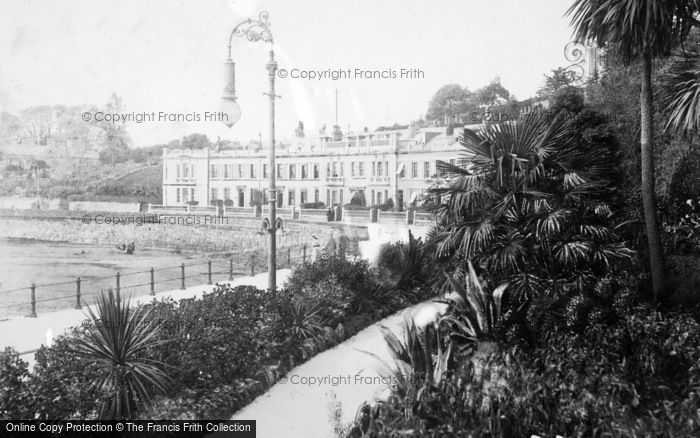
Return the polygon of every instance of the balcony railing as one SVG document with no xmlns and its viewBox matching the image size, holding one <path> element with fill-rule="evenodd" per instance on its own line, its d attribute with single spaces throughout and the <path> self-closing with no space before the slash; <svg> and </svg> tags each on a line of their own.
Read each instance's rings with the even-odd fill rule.
<svg viewBox="0 0 700 438">
<path fill-rule="evenodd" d="M 388 185 L 389 183 L 389 177 L 383 176 L 385 177 L 372 177 L 370 178 L 370 182 L 371 184 L 375 184 Z"/>
<path fill-rule="evenodd" d="M 344 177 L 327 177 L 326 179 L 326 183 L 329 185 L 344 185 Z"/>
<path fill-rule="evenodd" d="M 180 184 L 195 184 L 196 180 L 194 177 L 189 177 L 185 178 L 181 177 L 179 178 L 175 178 L 175 183 Z"/>
</svg>

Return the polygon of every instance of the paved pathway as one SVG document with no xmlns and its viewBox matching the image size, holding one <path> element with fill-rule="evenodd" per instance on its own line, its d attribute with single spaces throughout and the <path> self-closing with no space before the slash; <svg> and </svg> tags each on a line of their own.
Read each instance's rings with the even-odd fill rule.
<svg viewBox="0 0 700 438">
<path fill-rule="evenodd" d="M 424 326 L 434 320 L 437 315 L 444 310 L 444 304 L 426 302 L 404 310 L 369 327 L 335 348 L 319 354 L 307 362 L 292 370 L 266 393 L 260 396 L 249 405 L 236 413 L 232 420 L 256 420 L 257 438 L 315 438 L 336 437 L 335 425 L 345 426 L 353 420 L 358 409 L 363 402 L 373 400 L 387 390 L 375 370 L 379 361 L 362 351 L 370 351 L 390 362 L 390 356 L 378 325 L 387 326 L 403 339 L 402 323 L 405 314 L 413 315 L 417 326 Z M 341 409 L 339 422 L 333 419 L 338 407 Z"/>
<path fill-rule="evenodd" d="M 68 309 L 53 312 L 41 313 L 35 319 L 22 316 L 11 317 L 5 320 L 0 321 L 0 351 L 9 345 L 22 354 L 22 358 L 32 366 L 34 362 L 34 351 L 47 342 L 47 334 L 50 329 L 54 338 L 66 329 L 78 325 L 88 317 L 85 309 Z M 171 297 L 176 300 L 200 296 L 206 292 L 211 292 L 215 285 L 200 285 L 186 288 L 185 290 L 176 290 L 161 292 L 153 296 L 149 295 L 137 296 L 132 299 L 133 303 L 146 303 L 156 299 Z M 255 276 L 241 277 L 229 282 L 218 282 L 222 284 L 229 284 L 233 286 L 246 285 L 251 285 L 261 288 L 267 288 L 267 273 L 262 273 Z M 283 284 L 291 271 L 287 269 L 277 271 L 277 278 L 278 284 Z"/>
</svg>

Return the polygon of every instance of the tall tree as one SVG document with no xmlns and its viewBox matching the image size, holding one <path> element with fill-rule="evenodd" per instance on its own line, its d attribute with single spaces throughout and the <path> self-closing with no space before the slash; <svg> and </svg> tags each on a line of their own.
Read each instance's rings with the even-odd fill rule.
<svg viewBox="0 0 700 438">
<path fill-rule="evenodd" d="M 508 102 L 511 96 L 509 91 L 501 84 L 499 77 L 496 77 L 486 86 L 479 89 L 475 92 L 476 100 L 479 106 L 486 107 Z"/>
<path fill-rule="evenodd" d="M 456 116 L 463 114 L 475 105 L 473 95 L 467 88 L 463 89 L 459 84 L 450 84 L 440 87 L 431 100 L 426 115 L 427 120 L 448 124 Z"/>
<path fill-rule="evenodd" d="M 583 41 L 592 41 L 601 47 L 611 47 L 618 51 L 624 61 L 628 63 L 640 58 L 642 67 L 642 81 L 640 89 L 641 149 L 641 179 L 644 214 L 654 295 L 658 301 L 667 298 L 666 271 L 657 216 L 657 207 L 655 191 L 653 134 L 653 96 L 651 82 L 652 63 L 654 58 L 667 54 L 673 46 L 683 41 L 691 28 L 697 5 L 696 0 L 575 0 L 567 12 L 570 17 L 576 39 Z"/>
</svg>

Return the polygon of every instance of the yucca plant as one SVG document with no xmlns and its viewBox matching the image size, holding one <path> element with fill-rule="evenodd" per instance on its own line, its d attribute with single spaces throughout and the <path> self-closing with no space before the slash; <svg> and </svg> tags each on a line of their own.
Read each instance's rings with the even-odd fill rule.
<svg viewBox="0 0 700 438">
<path fill-rule="evenodd" d="M 587 144 L 577 130 L 572 117 L 561 114 L 554 118 L 532 115 L 521 121 L 495 124 L 477 131 L 466 130 L 459 138 L 464 156 L 456 165 L 439 162 L 440 171 L 452 178 L 447 186 L 430 190 L 443 201 L 434 206 L 438 225 L 430 232 L 429 239 L 443 265 L 460 276 L 466 275 L 465 264 L 470 259 L 491 284 L 498 285 L 506 283 L 516 299 L 525 300 L 546 290 L 550 282 L 573 282 L 603 274 L 614 261 L 632 255 L 614 229 L 616 219 L 609 202 L 613 197 L 615 187 L 612 182 L 618 169 L 612 144 Z"/>
<path fill-rule="evenodd" d="M 390 377 L 392 382 L 391 391 L 399 397 L 418 397 L 416 390 L 423 386 L 437 386 L 447 371 L 452 352 L 452 344 L 444 348 L 435 325 L 428 325 L 422 330 L 418 329 L 411 315 L 405 314 L 403 323 L 401 327 L 403 334 L 403 341 L 391 330 L 384 326 L 379 326 L 390 354 L 390 359 L 386 360 L 372 352 L 362 351 L 377 360 L 377 366 L 373 367 L 375 371 L 384 376 Z"/>
<path fill-rule="evenodd" d="M 134 417 L 140 409 L 151 404 L 152 397 L 156 392 L 165 393 L 170 379 L 162 370 L 165 364 L 147 358 L 148 351 L 161 345 L 164 341 L 157 340 L 157 335 L 162 326 L 162 322 L 149 320 L 150 311 L 140 307 L 130 307 L 130 299 L 123 300 L 109 292 L 98 295 L 95 304 L 95 310 L 88 306 L 87 312 L 93 324 L 87 328 L 83 336 L 75 338 L 72 348 L 75 353 L 96 365 L 100 373 L 100 378 L 93 382 L 104 396 L 98 408 L 100 419 L 129 419 Z"/>
<path fill-rule="evenodd" d="M 307 303 L 299 302 L 294 302 L 292 306 L 291 324 L 289 328 L 289 333 L 292 340 L 296 342 L 311 339 L 316 339 L 318 335 L 323 334 L 323 328 L 326 324 L 325 320 L 319 315 L 320 309 L 316 306 Z"/>
<path fill-rule="evenodd" d="M 489 350 L 496 340 L 497 334 L 497 326 L 501 318 L 502 302 L 507 284 L 500 285 L 491 293 L 485 291 L 475 272 L 471 262 L 468 262 L 468 271 L 463 285 L 451 275 L 447 277 L 454 293 L 450 297 L 448 304 L 448 312 L 440 318 L 439 323 L 440 327 L 445 329 L 447 336 L 454 341 L 462 352 L 466 350 L 477 351 Z"/>
</svg>

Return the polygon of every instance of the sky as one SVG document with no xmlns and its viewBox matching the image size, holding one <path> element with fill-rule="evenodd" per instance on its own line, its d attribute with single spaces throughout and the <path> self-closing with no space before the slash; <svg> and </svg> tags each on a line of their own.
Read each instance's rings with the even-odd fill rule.
<svg viewBox="0 0 700 438">
<path fill-rule="evenodd" d="M 124 113 L 198 114 L 200 121 L 184 122 L 156 121 L 129 124 L 128 129 L 135 147 L 167 142 L 197 131 L 214 139 L 246 140 L 269 136 L 269 99 L 262 93 L 268 90 L 266 64 L 269 45 L 234 37 L 231 55 L 236 63 L 236 88 L 242 119 L 230 129 L 215 119 L 204 121 L 205 114 L 219 111 L 229 33 L 236 24 L 266 9 L 269 13 L 278 64 L 288 75 L 276 79 L 276 138 L 291 138 L 299 121 L 303 121 L 307 135 L 315 135 L 324 124 L 330 130 L 335 121 L 335 92 L 338 96 L 338 123 L 343 131 L 407 123 L 425 114 L 432 96 L 442 85 L 456 83 L 473 90 L 488 84 L 495 77 L 520 100 L 533 96 L 551 70 L 567 64 L 563 48 L 572 38 L 565 12 L 571 2 L 560 0 L 295 0 L 214 0 L 204 1 L 150 0 L 3 0 L 0 4 L 0 110 L 16 113 L 32 105 L 104 105 L 113 92 L 122 97 Z M 349 70 L 351 77 L 336 80 L 292 78 L 310 71 Z M 388 78 L 367 78 L 361 71 L 384 71 Z M 401 78 L 401 69 L 416 72 L 413 78 Z"/>
</svg>

